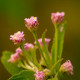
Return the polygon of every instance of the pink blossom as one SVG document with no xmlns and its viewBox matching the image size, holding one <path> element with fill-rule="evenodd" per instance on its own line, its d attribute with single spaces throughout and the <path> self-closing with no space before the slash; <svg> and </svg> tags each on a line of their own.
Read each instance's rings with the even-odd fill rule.
<svg viewBox="0 0 80 80">
<path fill-rule="evenodd" d="M 30 43 L 27 43 L 24 45 L 24 49 L 27 51 L 31 49 L 34 49 L 34 45 Z"/>
<path fill-rule="evenodd" d="M 63 72 L 67 72 L 69 74 L 73 75 L 73 67 L 70 61 L 71 60 L 67 60 L 66 62 L 61 65 L 60 70 Z"/>
<path fill-rule="evenodd" d="M 46 38 L 45 37 L 45 41 L 47 45 L 48 45 L 51 40 L 52 39 Z M 41 38 L 39 39 L 38 39 L 40 46 L 43 46 L 42 38 Z M 33 43 L 36 44 L 36 41 Z"/>
<path fill-rule="evenodd" d="M 63 12 L 59 13 L 61 12 L 55 12 L 57 13 L 52 13 L 51 15 L 51 19 L 54 25 L 54 23 L 61 23 L 63 21 L 65 13 Z"/>
<path fill-rule="evenodd" d="M 37 18 L 38 17 L 31 16 L 30 18 L 26 18 L 24 19 L 25 21 L 25 25 L 30 31 L 32 29 L 36 29 L 39 24 Z"/>
<path fill-rule="evenodd" d="M 10 41 L 11 39 L 14 43 L 15 44 L 23 42 L 25 40 L 24 37 L 24 33 L 23 35 L 24 32 L 19 31 L 16 33 L 13 34 L 15 35 L 10 35 Z"/>
<path fill-rule="evenodd" d="M 45 73 L 42 71 L 38 71 L 37 69 L 35 76 L 35 80 L 44 80 L 45 76 Z"/>
<path fill-rule="evenodd" d="M 19 61 L 19 57 L 18 53 L 14 53 L 14 55 L 13 53 L 8 61 L 9 62 L 13 63 L 17 61 L 18 59 Z"/>
<path fill-rule="evenodd" d="M 21 54 L 24 52 L 19 48 L 17 48 L 16 51 L 16 53 Z"/>
</svg>

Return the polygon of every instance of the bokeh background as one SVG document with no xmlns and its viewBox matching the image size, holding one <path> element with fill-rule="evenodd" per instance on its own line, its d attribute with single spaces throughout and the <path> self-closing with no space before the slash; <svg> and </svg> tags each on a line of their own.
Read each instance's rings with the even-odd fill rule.
<svg viewBox="0 0 80 80">
<path fill-rule="evenodd" d="M 52 23 L 50 17 L 51 19 L 51 13 L 54 12 L 61 11 L 59 12 L 64 11 L 66 15 L 65 14 L 65 19 L 67 22 L 67 27 L 65 35 L 64 43 L 64 47 L 63 52 L 64 61 L 68 59 L 70 59 L 74 67 L 74 75 L 72 76 L 68 76 L 63 79 L 64 80 L 80 80 L 80 49 L 80 0 L 0 0 L 0 58 L 2 54 L 2 51 L 7 50 L 15 52 L 16 46 L 12 45 L 14 44 L 9 40 L 9 36 L 15 32 L 19 31 L 24 31 L 26 35 L 25 34 L 26 42 L 34 42 L 34 39 L 32 35 L 27 29 L 28 28 L 24 27 L 24 18 L 32 16 L 37 16 L 39 21 L 38 36 L 41 37 L 42 32 L 47 28 L 48 30 L 46 36 L 47 37 L 52 39 L 54 35 L 54 27 Z M 0 61 L 0 80 L 8 80 L 8 79 L 11 75 L 8 73 Z M 50 47 L 51 47 L 52 42 L 51 40 Z"/>
</svg>

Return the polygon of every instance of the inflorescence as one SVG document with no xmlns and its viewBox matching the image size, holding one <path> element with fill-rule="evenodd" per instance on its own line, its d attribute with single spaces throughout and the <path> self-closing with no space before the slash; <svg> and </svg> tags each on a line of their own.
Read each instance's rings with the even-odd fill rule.
<svg viewBox="0 0 80 80">
<path fill-rule="evenodd" d="M 40 38 L 38 40 L 37 35 L 37 33 L 36 32 L 39 24 L 37 19 L 38 18 L 33 16 L 29 18 L 25 18 L 24 21 L 25 19 L 25 25 L 30 32 L 32 32 L 33 35 L 35 39 L 34 44 L 28 43 L 24 43 L 25 39 L 24 36 L 24 32 L 19 31 L 13 35 L 10 36 L 10 40 L 12 40 L 15 45 L 19 44 L 19 46 L 16 50 L 14 54 L 13 53 L 8 61 L 9 62 L 11 62 L 13 64 L 17 63 L 19 66 L 24 68 L 28 70 L 34 71 L 35 72 L 34 77 L 35 75 L 35 80 L 46 80 L 50 75 L 50 78 L 54 76 L 58 76 L 59 71 L 61 73 L 67 72 L 66 73 L 73 75 L 73 67 L 70 61 L 71 60 L 68 60 L 60 66 L 57 67 L 57 69 L 54 69 L 57 64 L 62 61 L 62 58 L 58 59 L 60 60 L 55 59 L 56 64 L 55 62 L 53 65 L 52 58 L 52 53 L 48 51 L 48 47 L 49 43 L 51 40 L 52 39 L 46 38 L 43 36 L 44 39 Z M 55 28 L 55 30 L 58 26 L 59 25 L 63 23 L 65 13 L 63 12 L 59 13 L 61 12 L 56 12 L 58 13 L 52 13 L 51 16 L 52 23 L 54 24 Z M 40 57 L 42 57 L 38 60 L 36 55 L 36 51 L 38 48 L 40 52 Z M 60 30 L 61 33 L 64 27 L 61 27 Z M 45 31 L 43 34 L 44 36 Z M 38 52 L 37 55 L 39 56 Z M 24 60 L 23 61 L 23 62 L 20 61 Z M 55 55 L 54 57 L 56 57 Z M 54 68 L 53 66 L 54 64 Z M 58 58 L 58 55 L 57 56 Z M 51 72 L 52 71 L 54 72 Z"/>
</svg>

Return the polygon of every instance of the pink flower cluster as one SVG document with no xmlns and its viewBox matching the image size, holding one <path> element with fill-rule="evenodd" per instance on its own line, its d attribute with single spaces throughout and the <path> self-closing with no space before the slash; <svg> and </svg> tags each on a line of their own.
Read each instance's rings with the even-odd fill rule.
<svg viewBox="0 0 80 80">
<path fill-rule="evenodd" d="M 16 53 L 12 54 L 9 60 L 7 61 L 13 63 L 19 60 L 20 59 L 20 55 L 24 54 L 23 53 L 23 51 L 19 48 L 17 48 L 16 51 Z M 33 49 L 34 49 L 34 45 L 30 43 L 27 43 L 24 45 L 24 49 L 27 51 Z"/>
<path fill-rule="evenodd" d="M 37 18 L 38 17 L 31 16 L 30 18 L 26 18 L 24 19 L 25 21 L 25 25 L 30 31 L 32 29 L 36 29 L 39 24 Z"/>
<path fill-rule="evenodd" d="M 70 61 L 71 60 L 67 60 L 66 62 L 61 65 L 60 70 L 63 72 L 67 72 L 69 74 L 73 75 L 73 67 Z"/>
<path fill-rule="evenodd" d="M 64 12 L 60 12 L 62 13 L 58 12 L 56 13 L 52 13 L 51 15 L 51 19 L 54 25 L 54 23 L 61 23 L 63 21 L 65 13 L 64 15 Z"/>
<path fill-rule="evenodd" d="M 46 38 L 45 37 L 45 41 L 47 45 L 48 45 L 51 40 L 52 39 Z M 42 38 L 41 38 L 39 39 L 38 40 L 38 41 L 41 47 L 42 46 L 43 46 Z M 33 43 L 36 44 L 36 41 Z"/>
<path fill-rule="evenodd" d="M 9 60 L 7 61 L 13 63 L 17 61 L 18 59 L 19 61 L 19 55 L 17 53 L 13 53 L 15 54 L 12 54 Z"/>
<path fill-rule="evenodd" d="M 30 43 L 27 43 L 24 45 L 24 49 L 27 51 L 31 49 L 34 49 L 34 45 Z"/>
<path fill-rule="evenodd" d="M 7 61 L 13 63 L 19 60 L 20 58 L 20 54 L 22 54 L 23 53 L 21 49 L 19 48 L 17 48 L 16 51 L 16 53 L 12 54 L 9 60 Z"/>
<path fill-rule="evenodd" d="M 16 33 L 13 34 L 15 35 L 10 35 L 10 41 L 11 39 L 14 43 L 15 44 L 23 42 L 25 40 L 24 37 L 24 33 L 23 35 L 24 32 L 19 31 Z"/>
<path fill-rule="evenodd" d="M 35 76 L 35 80 L 44 80 L 45 76 L 45 73 L 42 71 L 38 71 L 37 69 Z"/>
<path fill-rule="evenodd" d="M 20 55 L 21 54 L 24 52 L 19 48 L 17 48 L 16 51 L 16 53 Z"/>
<path fill-rule="evenodd" d="M 42 55 L 41 59 L 45 59 L 41 61 L 45 62 L 43 65 L 44 66 L 43 68 L 41 63 L 34 61 L 38 59 L 33 60 L 33 59 L 29 62 L 28 63 L 29 60 L 27 59 L 29 59 L 33 56 L 31 56 L 28 58 L 28 55 L 26 58 L 25 55 L 24 56 L 26 50 L 27 51 L 29 52 L 29 51 L 34 49 L 35 47 L 33 44 L 29 43 L 25 43 L 23 47 L 23 44 L 20 44 L 21 49 L 19 48 L 17 48 L 15 53 L 11 55 L 10 59 L 7 61 L 13 63 L 23 59 L 24 57 L 27 61 L 26 65 L 24 64 L 23 64 L 26 68 L 29 67 L 29 69 L 30 69 L 36 72 L 34 76 L 35 76 L 35 80 L 45 80 L 49 74 L 50 77 L 51 76 L 52 76 L 54 72 L 53 72 L 54 68 L 53 67 L 53 71 L 52 68 L 53 65 L 51 63 L 49 63 L 49 62 L 54 59 L 51 59 L 54 57 L 50 55 L 52 54 L 50 53 L 49 53 L 49 57 L 47 57 L 44 53 L 43 48 L 44 47 L 46 46 L 43 46 L 43 43 L 42 38 L 39 38 L 38 41 L 40 45 L 41 46 L 38 45 L 40 49 L 41 53 L 42 51 Z M 25 21 L 25 26 L 31 31 L 32 30 L 36 30 L 39 24 L 37 18 L 38 17 L 31 16 L 30 18 L 26 18 L 24 19 Z M 15 44 L 21 43 L 25 40 L 24 37 L 24 32 L 19 31 L 16 33 L 13 34 L 15 35 L 10 35 L 10 41 L 11 39 L 14 43 Z M 63 21 L 65 13 L 63 12 L 59 13 L 61 12 L 56 12 L 58 13 L 52 13 L 51 15 L 51 19 L 54 25 L 57 24 L 61 23 Z M 61 65 L 60 70 L 61 72 L 65 72 L 69 74 L 73 75 L 73 67 L 70 61 L 71 60 L 67 60 L 66 62 Z M 48 48 L 48 45 L 51 40 L 52 39 L 46 38 L 45 37 L 45 42 Z M 36 34 L 35 36 L 36 31 L 33 31 L 33 32 L 35 39 L 37 39 Z M 64 28 L 63 26 L 60 28 L 60 32 L 62 32 Z M 49 69 L 50 69 L 51 67 L 51 70 L 53 73 L 50 75 L 49 73 L 50 71 Z M 49 58 L 50 57 L 50 60 L 47 65 L 45 65 L 46 63 L 47 60 L 48 62 Z M 37 44 L 35 40 L 34 44 Z M 55 57 L 57 58 L 58 54 L 57 56 L 54 56 Z M 42 71 L 37 71 L 40 70 L 41 70 L 42 68 Z M 51 64 L 51 66 L 49 66 L 50 64 Z M 48 66 L 50 67 L 50 68 L 48 68 Z M 26 66 L 27 65 L 29 66 Z M 41 67 L 38 67 L 39 66 Z M 38 69 L 39 68 L 41 69 Z M 33 70 L 34 69 L 36 70 Z"/>
</svg>

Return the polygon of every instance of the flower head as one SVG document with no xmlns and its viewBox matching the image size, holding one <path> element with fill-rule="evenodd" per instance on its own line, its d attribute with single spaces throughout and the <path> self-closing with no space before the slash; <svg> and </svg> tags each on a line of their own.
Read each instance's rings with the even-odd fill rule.
<svg viewBox="0 0 80 80">
<path fill-rule="evenodd" d="M 30 43 L 27 43 L 24 45 L 24 49 L 27 51 L 31 49 L 34 49 L 34 45 Z"/>
<path fill-rule="evenodd" d="M 60 71 L 64 72 L 68 72 L 66 73 L 73 75 L 73 67 L 70 61 L 71 60 L 67 60 L 66 62 L 61 65 L 60 70 Z"/>
<path fill-rule="evenodd" d="M 31 16 L 30 18 L 26 18 L 24 19 L 25 21 L 25 26 L 30 30 L 34 30 L 38 27 L 39 23 L 38 22 L 37 17 Z"/>
<path fill-rule="evenodd" d="M 45 73 L 42 71 L 38 71 L 37 69 L 35 76 L 35 80 L 44 80 L 45 76 Z"/>
<path fill-rule="evenodd" d="M 17 48 L 16 51 L 16 53 L 21 54 L 24 52 L 19 48 Z"/>
<path fill-rule="evenodd" d="M 63 12 L 59 13 L 61 12 L 55 12 L 57 13 L 52 13 L 51 15 L 51 19 L 54 25 L 54 23 L 61 23 L 63 21 L 65 13 Z"/>
<path fill-rule="evenodd" d="M 45 37 L 45 41 L 47 45 L 48 45 L 51 40 L 52 39 L 46 38 Z M 38 39 L 40 46 L 43 46 L 42 38 L 41 38 L 39 39 Z M 36 44 L 36 41 L 33 43 Z"/>
<path fill-rule="evenodd" d="M 8 61 L 9 62 L 13 63 L 19 60 L 19 56 L 18 53 L 14 53 L 14 55 L 13 53 Z"/>
<path fill-rule="evenodd" d="M 24 32 L 19 31 L 16 33 L 13 34 L 15 35 L 10 35 L 10 41 L 11 39 L 14 43 L 15 44 L 23 42 L 25 40 L 24 37 L 24 33 L 23 35 Z"/>
</svg>

